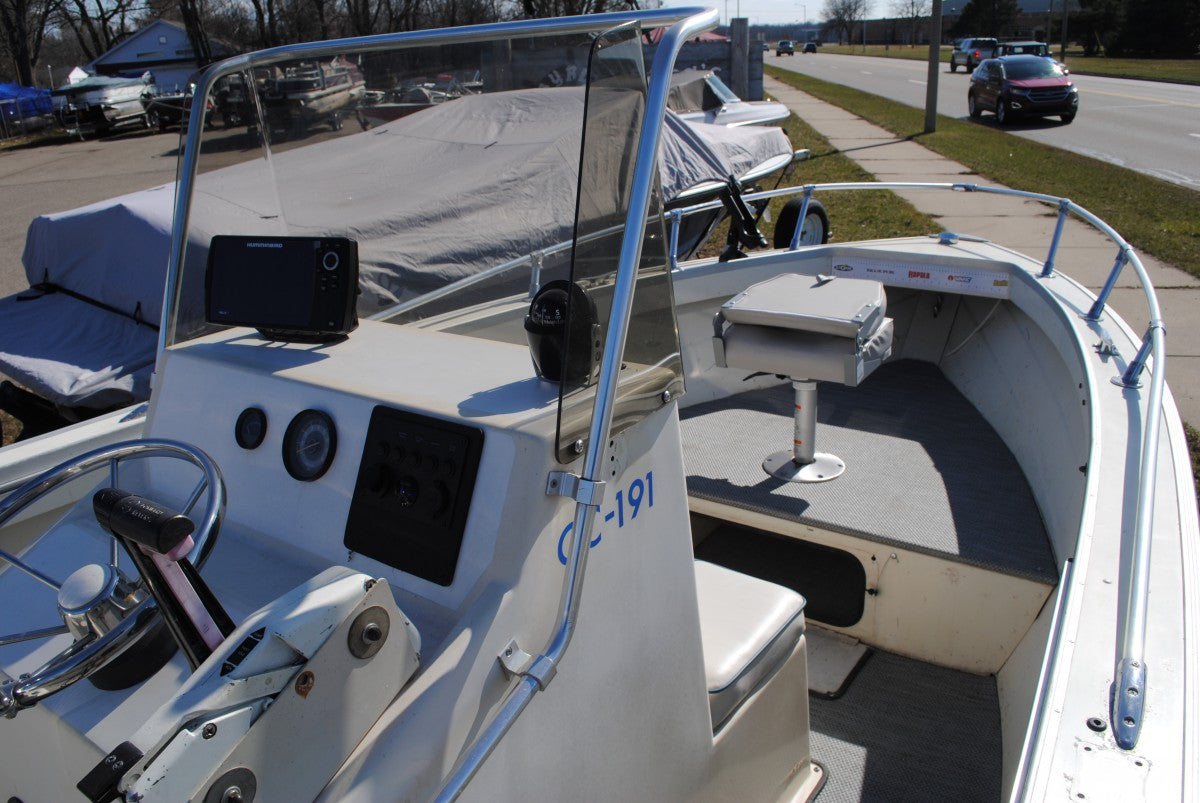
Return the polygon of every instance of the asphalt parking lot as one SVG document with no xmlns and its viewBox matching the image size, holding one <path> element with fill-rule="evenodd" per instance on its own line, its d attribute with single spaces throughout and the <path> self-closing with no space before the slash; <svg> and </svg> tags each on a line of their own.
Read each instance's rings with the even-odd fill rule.
<svg viewBox="0 0 1200 803">
<path fill-rule="evenodd" d="M 179 141 L 178 132 L 161 133 L 140 131 L 78 142 L 35 146 L 0 151 L 0 197 L 3 201 L 0 213 L 0 296 L 7 296 L 28 286 L 21 257 L 29 224 L 38 215 L 63 211 L 173 181 L 175 176 Z"/>
</svg>

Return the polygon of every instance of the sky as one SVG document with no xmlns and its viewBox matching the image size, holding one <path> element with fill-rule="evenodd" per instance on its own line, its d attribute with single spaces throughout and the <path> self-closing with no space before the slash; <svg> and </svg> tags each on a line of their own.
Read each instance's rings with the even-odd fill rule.
<svg viewBox="0 0 1200 803">
<path fill-rule="evenodd" d="M 741 16 L 748 18 L 751 25 L 760 24 L 764 25 L 794 23 L 803 21 L 807 12 L 807 20 L 815 24 L 820 20 L 825 0 L 808 0 L 802 3 L 790 0 L 692 0 L 663 0 L 663 7 L 689 7 L 704 6 L 715 7 L 719 12 L 722 25 L 726 25 L 729 17 Z M 872 13 L 881 0 L 876 0 L 868 5 Z"/>
<path fill-rule="evenodd" d="M 821 22 L 825 0 L 808 0 L 804 3 L 784 0 L 662 0 L 663 7 L 694 7 L 707 6 L 716 8 L 720 15 L 721 24 L 726 25 L 729 17 L 743 16 L 749 19 L 751 25 L 760 24 L 765 25 L 795 23 L 805 20 L 816 25 Z M 891 13 L 892 0 L 867 0 L 868 18 L 876 18 Z M 1045 12 L 1047 0 L 1019 0 L 1020 6 L 1028 12 Z M 960 9 L 966 5 L 966 0 L 943 0 L 944 13 L 954 6 Z M 1051 0 L 1057 9 L 1061 9 L 1062 0 Z M 1076 2 L 1072 2 L 1072 9 L 1079 7 Z"/>
</svg>

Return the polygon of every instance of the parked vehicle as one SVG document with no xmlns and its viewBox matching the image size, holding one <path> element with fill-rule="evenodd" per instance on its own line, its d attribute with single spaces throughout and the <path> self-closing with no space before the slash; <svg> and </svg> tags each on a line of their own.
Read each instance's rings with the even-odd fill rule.
<svg viewBox="0 0 1200 803">
<path fill-rule="evenodd" d="M 995 38 L 968 37 L 959 41 L 951 54 L 950 63 L 950 71 L 955 73 L 960 65 L 969 71 L 974 70 L 983 60 L 995 57 L 995 49 L 998 43 Z"/>
<path fill-rule="evenodd" d="M 780 56 L 785 54 L 789 55 L 794 55 L 794 42 L 791 40 L 780 40 L 777 45 L 776 51 L 776 55 Z"/>
<path fill-rule="evenodd" d="M 1058 115 L 1064 124 L 1069 124 L 1076 116 L 1079 101 L 1077 89 L 1059 64 L 1037 56 L 1019 55 L 986 60 L 972 73 L 968 93 L 968 109 L 971 117 L 979 117 L 983 111 L 994 111 L 998 125 L 1005 125 L 1011 118 Z"/>
</svg>

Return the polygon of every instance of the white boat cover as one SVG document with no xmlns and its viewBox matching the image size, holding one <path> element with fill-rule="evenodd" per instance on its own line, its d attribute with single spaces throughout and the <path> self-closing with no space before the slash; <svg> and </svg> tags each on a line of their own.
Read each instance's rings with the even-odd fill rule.
<svg viewBox="0 0 1200 803">
<path fill-rule="evenodd" d="M 262 158 L 205 174 L 194 204 L 189 233 L 190 276 L 201 277 L 209 239 L 216 234 L 319 234 L 347 236 L 359 241 L 362 316 L 459 278 L 571 238 L 584 90 L 573 87 L 470 95 L 372 129 L 272 155 L 271 183 Z M 31 286 L 50 282 L 122 313 L 94 310 L 113 319 L 112 338 L 94 330 L 86 339 L 67 336 L 59 349 L 46 349 L 78 325 L 74 307 L 87 304 L 56 293 L 20 303 L 5 298 L 0 319 L 0 370 L 59 407 L 114 407 L 110 390 L 129 395 L 129 402 L 146 398 L 149 384 L 131 376 L 153 364 L 155 333 L 132 319 L 157 323 L 161 315 L 174 200 L 174 183 L 60 213 L 39 216 L 30 224 L 23 259 Z M 724 180 L 791 153 L 791 145 L 779 128 L 737 128 L 673 121 L 663 130 L 662 179 L 667 200 L 692 187 Z M 307 202 L 314 192 L 345 191 L 344 202 Z M 101 378 L 108 367 L 104 389 L 81 383 L 80 374 Z M 130 325 L 149 334 L 130 338 Z M 136 353 L 118 354 L 138 342 Z"/>
</svg>

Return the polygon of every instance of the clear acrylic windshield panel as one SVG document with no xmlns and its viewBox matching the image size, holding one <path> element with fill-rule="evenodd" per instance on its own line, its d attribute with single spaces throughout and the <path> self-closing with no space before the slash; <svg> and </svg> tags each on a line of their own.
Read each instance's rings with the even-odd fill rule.
<svg viewBox="0 0 1200 803">
<path fill-rule="evenodd" d="M 638 144 L 646 119 L 646 81 L 640 30 L 623 26 L 595 39 L 587 66 L 586 118 L 580 161 L 578 205 L 570 281 L 584 293 L 571 299 L 570 317 L 583 314 L 596 321 L 591 327 L 568 326 L 564 356 L 589 352 L 591 365 L 581 378 L 561 382 L 557 451 L 559 462 L 571 462 L 586 450 L 603 347 L 606 338 L 633 183 Z M 619 433 L 682 392 L 682 366 L 667 259 L 659 174 L 655 168 L 632 309 L 613 410 L 612 433 Z M 589 337 L 586 349 L 571 343 L 570 339 Z"/>
<path fill-rule="evenodd" d="M 215 235 L 348 237 L 357 243 L 360 277 L 357 316 L 404 325 L 418 321 L 458 333 L 524 343 L 523 319 L 532 288 L 551 277 L 568 276 L 574 232 L 589 53 L 601 30 L 554 34 L 514 33 L 492 39 L 472 36 L 382 44 L 378 39 L 322 45 L 303 51 L 322 55 L 300 58 L 295 50 L 252 55 L 247 65 L 217 77 L 206 97 L 213 110 L 202 134 L 177 292 L 176 317 L 167 342 L 186 340 L 218 329 L 204 320 L 204 278 L 210 241 Z"/>
<path fill-rule="evenodd" d="M 358 317 L 526 345 L 525 315 L 536 289 L 555 279 L 575 281 L 597 307 L 596 368 L 606 330 L 647 93 L 640 30 L 628 27 L 563 33 L 513 32 L 494 38 L 372 39 L 261 53 L 213 77 L 204 100 L 212 108 L 202 129 L 168 344 L 220 329 L 205 321 L 204 286 L 210 241 L 216 235 L 345 237 L 357 242 L 359 269 Z M 628 426 L 682 391 L 681 366 L 667 265 L 660 193 L 656 174 L 614 420 L 615 430 Z M 589 430 L 597 372 L 583 381 L 562 385 L 557 455 L 566 463 L 580 456 Z"/>
</svg>

